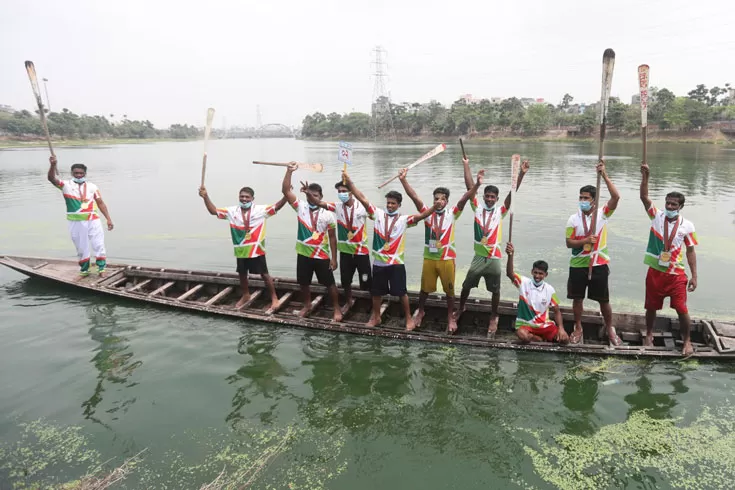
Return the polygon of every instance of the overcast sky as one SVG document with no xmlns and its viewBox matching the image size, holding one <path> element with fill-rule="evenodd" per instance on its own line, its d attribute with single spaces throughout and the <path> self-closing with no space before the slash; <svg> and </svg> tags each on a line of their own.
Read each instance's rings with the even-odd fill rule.
<svg viewBox="0 0 735 490">
<path fill-rule="evenodd" d="M 612 92 L 628 102 L 637 89 L 636 67 L 643 62 L 651 65 L 651 85 L 664 86 L 683 96 L 699 82 L 712 86 L 735 81 L 735 6 L 732 0 L 618 0 L 607 2 L 588 0 L 445 1 L 431 0 L 203 0 L 124 0 L 2 0 L 0 20 L 0 104 L 31 109 L 34 102 L 22 61 L 34 60 L 40 77 L 47 77 L 52 110 L 66 107 L 78 113 L 127 115 L 163 126 L 179 121 L 203 126 L 207 106 L 217 108 L 216 125 L 255 125 L 256 104 L 260 104 L 264 124 L 274 121 L 297 126 L 305 114 L 316 111 L 329 112 L 368 111 L 373 92 L 371 57 L 374 46 L 381 45 L 387 50 L 389 92 L 395 102 L 437 100 L 448 104 L 467 92 L 476 97 L 540 97 L 557 104 L 566 91 L 583 103 L 599 99 L 602 51 L 611 46 L 617 53 Z"/>
</svg>

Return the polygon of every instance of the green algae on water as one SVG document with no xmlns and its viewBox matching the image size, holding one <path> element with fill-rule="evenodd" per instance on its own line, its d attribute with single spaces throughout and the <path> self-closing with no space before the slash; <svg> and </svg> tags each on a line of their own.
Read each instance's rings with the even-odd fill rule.
<svg viewBox="0 0 735 490">
<path fill-rule="evenodd" d="M 549 439 L 541 433 L 534 433 L 535 447 L 525 446 L 524 450 L 531 459 L 537 476 L 555 487 L 566 490 L 597 488 L 625 488 L 645 480 L 652 487 L 662 486 L 686 489 L 720 489 L 732 488 L 735 471 L 735 410 L 727 408 L 716 412 L 706 410 L 689 426 L 680 426 L 681 419 L 654 419 L 646 411 L 634 412 L 626 422 L 604 426 L 591 437 L 561 434 Z"/>
</svg>

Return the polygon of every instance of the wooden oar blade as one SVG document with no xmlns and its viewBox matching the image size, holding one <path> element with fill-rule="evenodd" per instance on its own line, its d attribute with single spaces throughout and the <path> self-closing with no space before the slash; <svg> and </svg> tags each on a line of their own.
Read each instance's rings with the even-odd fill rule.
<svg viewBox="0 0 735 490">
<path fill-rule="evenodd" d="M 461 148 L 463 159 L 465 159 L 467 158 L 462 138 L 459 138 L 459 140 Z"/>
<path fill-rule="evenodd" d="M 37 77 L 37 75 L 34 63 L 31 61 L 25 61 L 25 66 L 32 88 L 37 104 L 39 107 L 39 111 L 43 111 L 43 103 Z"/>
<path fill-rule="evenodd" d="M 323 164 L 317 163 L 315 164 L 300 164 L 299 167 L 301 169 L 307 169 L 314 172 L 323 172 L 324 168 Z"/>
<path fill-rule="evenodd" d="M 609 104 L 609 100 L 611 93 L 612 80 L 615 60 L 615 52 L 611 49 L 607 48 L 603 55 L 603 66 L 601 90 L 601 103 L 600 112 L 598 116 L 599 122 L 602 125 L 606 120 Z"/>
<path fill-rule="evenodd" d="M 211 108 L 209 108 L 207 112 L 207 117 L 204 136 L 205 142 L 208 140 L 210 135 L 213 123 L 214 113 L 215 115 L 215 109 Z"/>
<path fill-rule="evenodd" d="M 304 163 L 296 162 L 299 169 L 312 171 L 315 172 L 323 172 L 324 168 L 324 165 L 320 163 Z M 272 162 L 256 161 L 252 161 L 253 164 L 283 167 L 288 167 L 290 164 L 290 162 Z"/>
<path fill-rule="evenodd" d="M 641 121 L 641 127 L 643 128 L 647 127 L 647 112 L 648 98 L 649 76 L 650 67 L 646 64 L 638 66 L 639 89 L 640 97 Z"/>
<path fill-rule="evenodd" d="M 409 170 L 415 167 L 421 163 L 444 151 L 447 145 L 442 143 L 409 165 L 406 169 Z M 379 185 L 378 188 L 382 188 L 394 180 L 398 178 L 398 174 Z"/>
<path fill-rule="evenodd" d="M 511 174 L 511 191 L 514 192 L 517 190 L 517 184 L 520 166 L 521 158 L 519 154 L 514 154 L 511 159 L 511 165 L 512 169 Z"/>
</svg>

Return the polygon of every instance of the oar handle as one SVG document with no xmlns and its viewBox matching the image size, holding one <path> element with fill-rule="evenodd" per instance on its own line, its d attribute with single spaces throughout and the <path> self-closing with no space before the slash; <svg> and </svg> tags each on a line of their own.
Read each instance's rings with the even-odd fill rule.
<svg viewBox="0 0 735 490">
<path fill-rule="evenodd" d="M 399 175 L 396 175 L 384 182 L 378 186 L 378 189 L 380 189 L 384 187 L 398 178 L 399 178 Z"/>
<path fill-rule="evenodd" d="M 459 138 L 459 140 L 463 157 L 463 159 L 467 159 L 467 158 L 462 138 Z"/>
<path fill-rule="evenodd" d="M 643 152 L 642 150 L 643 156 L 643 162 L 647 162 L 647 127 L 643 127 L 642 130 L 642 140 Z"/>
<path fill-rule="evenodd" d="M 207 155 L 206 152 L 203 156 L 202 168 L 201 181 L 201 186 L 204 187 L 206 170 L 207 159 Z"/>
<path fill-rule="evenodd" d="M 276 166 L 283 167 L 287 167 L 291 164 L 288 162 L 270 162 L 256 161 L 251 162 L 254 164 L 263 165 Z"/>
</svg>

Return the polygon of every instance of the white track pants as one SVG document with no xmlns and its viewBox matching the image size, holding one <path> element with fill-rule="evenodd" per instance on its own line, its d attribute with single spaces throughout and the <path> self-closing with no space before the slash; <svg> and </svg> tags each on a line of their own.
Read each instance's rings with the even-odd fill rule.
<svg viewBox="0 0 735 490">
<path fill-rule="evenodd" d="M 106 252 L 104 244 L 104 235 L 100 219 L 86 221 L 68 221 L 69 231 L 77 252 L 81 272 L 85 273 L 89 271 L 91 252 L 94 253 L 97 265 L 100 270 L 104 269 L 106 265 Z"/>
</svg>

